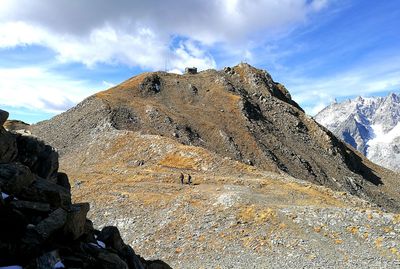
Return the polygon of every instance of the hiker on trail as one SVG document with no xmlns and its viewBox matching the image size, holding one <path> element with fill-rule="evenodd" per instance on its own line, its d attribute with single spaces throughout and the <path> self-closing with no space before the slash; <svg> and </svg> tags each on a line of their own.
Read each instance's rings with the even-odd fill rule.
<svg viewBox="0 0 400 269">
<path fill-rule="evenodd" d="M 188 174 L 188 184 L 191 185 L 192 181 L 191 180 L 191 176 L 192 175 Z"/>
<path fill-rule="evenodd" d="M 184 176 L 182 172 L 180 175 L 180 180 L 182 186 L 184 183 Z"/>
</svg>

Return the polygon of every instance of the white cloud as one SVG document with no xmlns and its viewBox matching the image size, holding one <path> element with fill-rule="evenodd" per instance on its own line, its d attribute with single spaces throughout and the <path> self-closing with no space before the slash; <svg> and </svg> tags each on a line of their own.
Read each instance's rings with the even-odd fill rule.
<svg viewBox="0 0 400 269">
<path fill-rule="evenodd" d="M 195 64 L 200 68 L 212 68 L 216 65 L 214 59 L 207 52 L 209 46 L 222 43 L 234 46 L 246 47 L 246 44 L 260 38 L 255 36 L 261 32 L 264 39 L 270 34 L 282 31 L 296 23 L 302 23 L 309 14 L 327 5 L 327 0 L 266 0 L 248 1 L 226 0 L 205 1 L 201 0 L 185 1 L 159 1 L 153 0 L 143 1 L 121 0 L 116 4 L 103 0 L 89 0 L 72 2 L 68 0 L 40 0 L 36 1 L 24 0 L 2 0 L 0 11 L 0 48 L 21 45 L 38 44 L 49 48 L 57 53 L 59 60 L 81 62 L 89 66 L 99 63 L 119 63 L 151 69 L 163 69 L 165 62 L 169 61 L 171 69 L 182 69 L 186 66 Z M 183 36 L 186 41 L 176 47 L 169 48 L 173 36 Z M 249 53 L 248 49 L 243 49 L 244 53 Z"/>
<path fill-rule="evenodd" d="M 43 46 L 55 52 L 57 62 L 51 64 L 75 62 L 82 63 L 91 68 L 95 68 L 98 63 L 119 64 L 153 70 L 168 70 L 179 74 L 188 66 L 196 66 L 200 70 L 217 67 L 216 61 L 209 51 L 217 51 L 221 55 L 235 56 L 234 58 L 250 61 L 255 57 L 252 52 L 253 47 L 305 21 L 310 14 L 319 10 L 328 4 L 326 0 L 257 0 L 253 1 L 223 0 L 206 1 L 202 0 L 182 0 L 172 1 L 150 0 L 145 1 L 133 0 L 119 0 L 114 3 L 107 0 L 89 0 L 81 1 L 59 0 L 0 0 L 0 49 L 34 45 Z M 33 108 L 39 111 L 54 112 L 61 112 L 97 90 L 84 81 L 77 81 L 72 78 L 58 75 L 42 67 L 25 67 L 8 69 L 0 65 L 0 105 Z M 107 82 L 100 82 L 98 87 L 109 86 Z"/>
<path fill-rule="evenodd" d="M 75 81 L 63 76 L 57 75 L 41 68 L 0 68 L 0 105 L 15 107 L 23 107 L 46 112 L 59 113 L 71 107 L 86 97 L 101 89 L 91 89 L 86 81 Z"/>
<path fill-rule="evenodd" d="M 39 44 L 43 42 L 43 39 L 46 39 L 47 34 L 44 30 L 25 23 L 20 21 L 13 21 L 15 22 L 0 23 L 0 48 L 8 48 L 23 45 Z"/>
</svg>

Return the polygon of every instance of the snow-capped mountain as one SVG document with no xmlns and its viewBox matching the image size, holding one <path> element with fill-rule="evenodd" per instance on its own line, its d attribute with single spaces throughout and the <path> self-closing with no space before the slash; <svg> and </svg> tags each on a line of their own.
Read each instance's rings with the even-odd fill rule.
<svg viewBox="0 0 400 269">
<path fill-rule="evenodd" d="M 400 171 L 400 94 L 391 93 L 386 97 L 375 97 L 368 98 L 358 97 L 352 100 L 348 100 L 341 103 L 334 102 L 316 115 L 315 119 L 349 144 L 360 151 L 372 161 L 385 167 L 398 171 Z"/>
</svg>

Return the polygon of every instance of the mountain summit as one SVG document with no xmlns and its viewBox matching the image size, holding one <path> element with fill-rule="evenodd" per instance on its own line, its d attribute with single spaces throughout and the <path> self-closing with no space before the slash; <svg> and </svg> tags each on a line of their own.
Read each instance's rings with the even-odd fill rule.
<svg viewBox="0 0 400 269">
<path fill-rule="evenodd" d="M 315 117 L 318 122 L 325 126 L 339 137 L 361 152 L 372 161 L 378 164 L 393 170 L 400 171 L 400 96 L 394 93 L 390 93 L 387 97 L 382 97 L 368 98 L 358 97 L 353 100 L 348 100 L 341 103 L 334 103 L 324 109 Z"/>
<path fill-rule="evenodd" d="M 103 153 L 88 155 L 88 146 L 101 141 L 100 137 L 106 133 L 118 131 L 167 138 L 183 145 L 201 148 L 229 159 L 254 166 L 265 171 L 283 172 L 300 179 L 357 195 L 384 207 L 395 210 L 399 210 L 397 175 L 373 164 L 305 114 L 283 85 L 275 82 L 267 72 L 243 63 L 231 68 L 225 68 L 220 71 L 208 70 L 195 74 L 180 75 L 163 72 L 144 73 L 127 80 L 119 85 L 90 97 L 68 111 L 32 127 L 32 132 L 59 149 L 60 154 L 67 166 L 69 161 L 84 155 L 85 163 L 94 163 L 111 159 Z M 112 153 L 114 157 L 122 154 L 129 142 L 112 145 Z M 179 160 L 170 157 L 169 162 L 175 165 Z M 129 166 L 129 160 L 121 160 L 124 167 Z M 144 158 L 146 162 L 151 160 L 148 153 Z"/>
</svg>

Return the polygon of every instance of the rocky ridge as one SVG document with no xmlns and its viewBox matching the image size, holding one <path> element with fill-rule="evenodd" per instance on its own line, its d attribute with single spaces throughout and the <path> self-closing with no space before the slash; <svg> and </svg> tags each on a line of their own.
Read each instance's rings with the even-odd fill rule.
<svg viewBox="0 0 400 269">
<path fill-rule="evenodd" d="M 0 266 L 17 266 L 14 268 L 130 268 L 134 269 L 157 268 L 171 268 L 166 264 L 160 261 L 147 261 L 136 254 L 130 246 L 124 243 L 117 228 L 112 226 L 107 226 L 100 230 L 94 229 L 92 222 L 86 217 L 90 207 L 88 203 L 72 203 L 69 180 L 65 173 L 59 172 L 58 153 L 50 146 L 31 136 L 6 131 L 3 126 L 8 116 L 7 112 L 0 110 L 0 251 Z"/>
<path fill-rule="evenodd" d="M 288 91 L 281 84 L 274 82 L 268 73 L 245 64 L 219 71 L 208 70 L 195 74 L 177 75 L 163 72 L 145 73 L 130 79 L 117 86 L 88 98 L 74 108 L 51 119 L 32 126 L 32 132 L 57 148 L 66 167 L 72 168 L 74 163 L 68 163 L 82 154 L 86 163 L 104 163 L 105 154 L 90 155 L 85 153 L 93 141 L 114 133 L 153 135 L 172 139 L 180 144 L 202 148 L 229 159 L 252 165 L 262 170 L 280 172 L 320 185 L 357 195 L 389 210 L 399 211 L 399 186 L 396 182 L 399 175 L 372 163 L 306 115 L 300 107 L 292 100 Z M 127 144 L 122 143 L 114 146 L 111 156 L 124 151 Z M 129 162 L 122 160 L 124 169 L 130 166 Z M 98 171 L 105 169 L 97 166 Z"/>
<path fill-rule="evenodd" d="M 18 120 L 6 120 L 3 126 L 6 130 L 23 134 L 30 134 L 30 125 L 22 121 Z"/>
<path fill-rule="evenodd" d="M 400 96 L 394 93 L 390 93 L 387 97 L 375 97 L 368 98 L 358 97 L 353 100 L 348 100 L 341 103 L 334 102 L 316 115 L 315 119 L 339 137 L 358 150 L 373 162 L 393 170 L 400 171 Z"/>
</svg>

